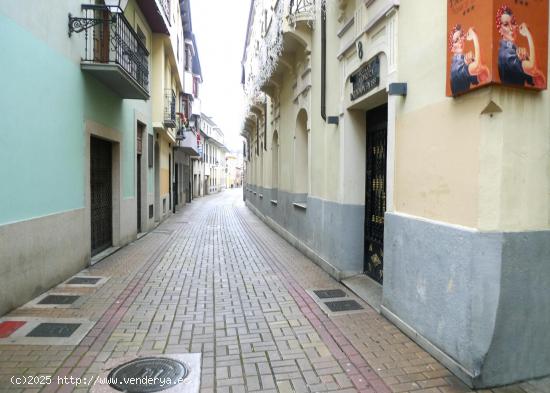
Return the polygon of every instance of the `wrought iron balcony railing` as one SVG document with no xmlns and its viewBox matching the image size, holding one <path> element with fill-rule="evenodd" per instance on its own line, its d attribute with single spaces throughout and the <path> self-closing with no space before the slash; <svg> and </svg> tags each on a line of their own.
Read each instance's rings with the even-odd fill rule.
<svg viewBox="0 0 550 393">
<path fill-rule="evenodd" d="M 305 14 L 309 14 L 313 13 L 315 4 L 315 0 L 290 0 L 290 4 L 289 13 L 291 15 Z"/>
<path fill-rule="evenodd" d="M 165 89 L 164 110 L 164 119 L 163 123 L 165 127 L 172 128 L 176 128 L 176 96 L 175 92 L 171 89 Z"/>
<path fill-rule="evenodd" d="M 164 11 L 166 17 L 169 22 L 170 22 L 170 0 L 160 0 L 160 2 Z"/>
<path fill-rule="evenodd" d="M 109 9 L 102 5 L 81 5 L 86 15 L 82 18 L 72 18 L 72 31 L 76 32 L 85 31 L 85 42 L 84 55 L 82 59 L 83 68 L 93 72 L 125 98 L 148 98 L 149 84 L 149 65 L 148 61 L 149 53 L 140 38 L 122 13 L 111 13 Z M 122 81 L 120 77 L 104 76 L 107 72 L 114 73 L 108 65 L 117 65 L 128 75 L 122 75 L 126 80 L 129 75 L 130 81 Z M 127 86 L 128 82 L 138 86 Z M 136 88 L 143 91 L 135 92 Z M 103 67 L 93 67 L 95 65 Z"/>
</svg>

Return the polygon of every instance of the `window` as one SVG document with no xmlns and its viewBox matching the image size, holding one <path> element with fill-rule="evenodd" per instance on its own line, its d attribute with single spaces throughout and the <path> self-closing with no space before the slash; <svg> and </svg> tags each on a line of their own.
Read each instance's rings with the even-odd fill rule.
<svg viewBox="0 0 550 393">
<path fill-rule="evenodd" d="M 279 154 L 279 147 L 278 134 L 276 130 L 273 134 L 273 138 L 271 146 L 272 154 L 272 189 L 278 189 L 278 184 Z"/>
<path fill-rule="evenodd" d="M 138 24 L 137 29 L 137 34 L 139 39 L 145 47 L 147 46 L 146 43 L 146 37 L 145 35 L 139 26 Z"/>
<path fill-rule="evenodd" d="M 192 114 L 191 111 L 191 106 L 190 108 L 191 103 L 188 96 L 186 95 L 182 95 L 181 100 L 181 107 L 180 111 L 184 114 L 187 119 L 189 120 Z"/>
<path fill-rule="evenodd" d="M 186 48 L 185 53 L 186 51 L 185 66 L 185 70 L 189 72 L 191 72 L 192 57 L 191 46 L 187 44 L 185 46 Z"/>
<path fill-rule="evenodd" d="M 193 79 L 193 95 L 194 97 L 198 97 L 199 91 L 199 86 L 198 79 L 199 78 L 195 77 Z"/>
<path fill-rule="evenodd" d="M 308 117 L 305 110 L 301 110 L 298 115 L 296 122 L 295 141 L 295 155 L 294 160 L 295 180 L 294 189 L 296 193 L 300 193 L 309 194 L 309 159 L 308 138 L 307 121 Z"/>
</svg>

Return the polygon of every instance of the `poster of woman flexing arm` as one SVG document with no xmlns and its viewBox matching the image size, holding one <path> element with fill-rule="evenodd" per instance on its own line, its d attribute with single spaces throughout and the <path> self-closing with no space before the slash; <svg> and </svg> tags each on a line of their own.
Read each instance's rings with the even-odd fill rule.
<svg viewBox="0 0 550 393">
<path fill-rule="evenodd" d="M 481 56 L 481 51 L 478 37 L 474 29 L 471 26 L 465 34 L 461 25 L 456 25 L 450 35 L 450 49 L 453 54 L 451 64 L 450 77 L 451 89 L 453 96 L 466 92 L 472 87 L 481 84 L 485 84 L 491 80 L 491 73 L 488 67 L 482 63 Z M 474 51 L 465 53 L 464 47 L 465 40 L 473 41 Z"/>
<path fill-rule="evenodd" d="M 487 85 L 499 85 L 532 90 L 545 90 L 547 86 L 548 64 L 549 0 L 447 0 L 447 73 L 446 94 L 450 97 L 456 97 Z"/>
<path fill-rule="evenodd" d="M 491 61 L 491 30 L 489 26 L 484 25 L 482 16 L 490 13 L 491 7 L 490 1 L 484 0 L 448 0 L 448 72 L 447 95 L 452 96 L 457 96 L 492 82 Z"/>
<path fill-rule="evenodd" d="M 529 0 L 531 1 L 511 2 L 498 5 L 495 19 L 496 29 L 498 33 L 498 72 L 500 80 L 503 84 L 519 87 L 529 87 L 537 89 L 546 89 L 547 63 L 547 49 L 548 19 L 543 17 L 542 12 L 548 13 L 547 1 Z"/>
</svg>

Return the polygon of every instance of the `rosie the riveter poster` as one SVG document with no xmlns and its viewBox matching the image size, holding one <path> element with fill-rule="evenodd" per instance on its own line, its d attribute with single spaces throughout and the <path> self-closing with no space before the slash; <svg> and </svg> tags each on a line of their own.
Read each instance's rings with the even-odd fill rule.
<svg viewBox="0 0 550 393">
<path fill-rule="evenodd" d="M 529 89 L 542 90 L 547 88 L 548 22 L 548 0 L 448 0 L 447 27 L 447 96 L 457 96 L 488 84 L 498 84 Z"/>
</svg>

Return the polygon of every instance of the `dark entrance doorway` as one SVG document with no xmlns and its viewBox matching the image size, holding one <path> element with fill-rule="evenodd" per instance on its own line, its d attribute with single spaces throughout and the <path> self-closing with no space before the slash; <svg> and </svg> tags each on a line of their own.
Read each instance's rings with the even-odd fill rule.
<svg viewBox="0 0 550 393">
<path fill-rule="evenodd" d="M 168 197 L 169 201 L 169 210 L 173 209 L 172 208 L 172 198 L 173 194 L 172 179 L 172 158 L 170 154 L 169 156 L 169 177 L 168 175 L 169 195 Z"/>
<path fill-rule="evenodd" d="M 155 197 L 154 216 L 156 222 L 160 221 L 160 214 L 161 210 L 160 205 L 160 147 L 158 141 L 156 141 L 154 149 L 154 167 L 155 175 L 154 179 L 155 183 Z"/>
<path fill-rule="evenodd" d="M 141 213 L 142 208 L 141 187 L 141 159 L 142 155 L 138 153 L 137 158 L 137 193 L 137 232 L 140 233 L 142 232 Z"/>
<path fill-rule="evenodd" d="M 183 181 L 182 183 L 184 186 L 187 185 L 185 191 L 184 189 L 185 195 L 185 201 L 190 204 L 192 197 L 192 184 L 190 172 L 191 172 L 191 166 L 189 165 L 184 165 L 183 168 Z M 189 163 L 189 161 L 191 160 L 187 159 Z"/>
<path fill-rule="evenodd" d="M 179 163 L 176 163 L 174 167 L 175 172 L 174 181 L 173 192 L 174 190 L 174 211 L 179 202 Z"/>
<path fill-rule="evenodd" d="M 384 214 L 386 210 L 386 163 L 387 141 L 387 104 L 367 112 L 366 119 L 367 128 L 366 139 L 366 172 L 365 207 L 364 270 L 367 275 L 382 284 L 383 280 L 383 266 Z"/>
<path fill-rule="evenodd" d="M 106 141 L 92 137 L 90 145 L 90 158 L 91 156 L 90 175 L 91 215 L 91 254 L 93 256 L 106 249 L 112 245 L 112 144 Z"/>
<path fill-rule="evenodd" d="M 142 182 L 141 178 L 142 172 L 141 168 L 142 162 L 143 141 L 144 129 L 144 125 L 138 122 L 137 133 L 137 143 L 136 147 L 137 159 L 136 165 L 137 171 L 136 175 L 137 179 L 136 191 L 137 201 L 137 232 L 140 233 L 142 232 Z"/>
</svg>

